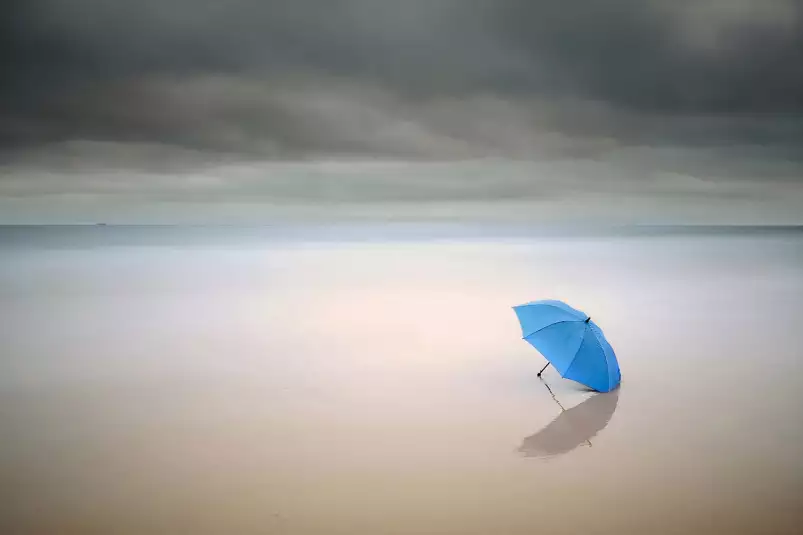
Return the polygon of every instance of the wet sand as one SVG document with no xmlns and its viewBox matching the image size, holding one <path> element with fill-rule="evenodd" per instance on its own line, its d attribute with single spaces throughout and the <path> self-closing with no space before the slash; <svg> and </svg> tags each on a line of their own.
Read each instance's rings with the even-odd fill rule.
<svg viewBox="0 0 803 535">
<path fill-rule="evenodd" d="M 803 233 L 692 233 L 591 237 L 461 236 L 383 240 L 381 227 L 373 239 L 316 241 L 307 237 L 209 240 L 159 240 L 159 229 L 140 229 L 134 242 L 119 239 L 119 229 L 105 227 L 78 241 L 67 230 L 50 240 L 42 229 L 0 240 L 0 532 L 12 534 L 222 534 L 563 534 L 801 533 L 803 515 Z M 622 369 L 622 386 L 611 394 L 595 395 L 547 370 L 543 384 L 536 376 L 543 358 L 522 340 L 512 306 L 535 298 L 561 298 L 592 315 L 616 349 Z"/>
</svg>

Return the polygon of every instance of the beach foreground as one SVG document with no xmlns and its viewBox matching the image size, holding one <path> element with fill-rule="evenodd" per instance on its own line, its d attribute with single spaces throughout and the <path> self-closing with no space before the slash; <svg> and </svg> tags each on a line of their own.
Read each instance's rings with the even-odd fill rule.
<svg viewBox="0 0 803 535">
<path fill-rule="evenodd" d="M 0 533 L 63 534 L 530 534 L 799 533 L 803 524 L 803 328 L 803 232 L 756 232 L 546 236 L 456 234 L 431 240 L 424 234 L 387 238 L 380 227 L 357 239 L 315 239 L 315 233 L 242 237 L 236 230 L 206 241 L 203 232 L 155 229 L 0 228 Z M 559 298 L 591 314 L 614 346 L 622 369 L 622 386 L 603 400 L 548 370 L 543 377 L 551 391 L 536 377 L 544 359 L 522 339 L 512 305 L 543 298 Z M 561 405 L 579 415 L 545 438 L 539 432 L 562 414 Z"/>
</svg>

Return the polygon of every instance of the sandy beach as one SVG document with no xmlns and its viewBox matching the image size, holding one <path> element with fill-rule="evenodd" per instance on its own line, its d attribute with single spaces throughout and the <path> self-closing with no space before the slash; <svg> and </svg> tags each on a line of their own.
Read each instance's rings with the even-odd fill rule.
<svg viewBox="0 0 803 535">
<path fill-rule="evenodd" d="M 665 235 L 484 236 L 470 233 L 427 239 L 427 232 L 389 239 L 381 226 L 355 239 L 240 235 L 236 229 L 212 241 L 175 231 L 167 241 L 159 228 L 124 230 L 112 226 L 80 230 L 45 228 L 0 229 L 0 532 L 10 534 L 483 534 L 798 534 L 803 522 L 803 232 L 682 232 Z M 537 378 L 544 359 L 523 340 L 511 306 L 539 298 L 560 298 L 589 313 L 605 332 L 620 360 L 623 384 L 613 393 L 598 396 L 549 370 Z"/>
</svg>

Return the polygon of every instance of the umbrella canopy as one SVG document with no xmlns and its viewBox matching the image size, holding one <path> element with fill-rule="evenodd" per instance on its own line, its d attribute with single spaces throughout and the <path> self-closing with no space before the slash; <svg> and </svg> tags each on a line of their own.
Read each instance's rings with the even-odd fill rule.
<svg viewBox="0 0 803 535">
<path fill-rule="evenodd" d="M 592 438 L 608 424 L 618 404 L 619 388 L 611 392 L 595 394 L 578 405 L 567 410 L 563 410 L 559 416 L 540 431 L 524 439 L 518 450 L 529 457 L 550 456 L 567 453 Z"/>
<path fill-rule="evenodd" d="M 523 338 L 539 351 L 555 368 L 562 377 L 576 381 L 600 392 L 607 392 L 614 389 L 620 383 L 621 377 L 618 361 L 613 349 L 608 342 L 599 326 L 594 323 L 588 315 L 561 301 L 553 300 L 540 300 L 513 307 L 521 325 Z"/>
</svg>

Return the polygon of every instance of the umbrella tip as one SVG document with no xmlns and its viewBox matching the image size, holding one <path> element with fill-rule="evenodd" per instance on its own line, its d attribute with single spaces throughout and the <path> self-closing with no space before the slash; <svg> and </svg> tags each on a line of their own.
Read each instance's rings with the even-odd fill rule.
<svg viewBox="0 0 803 535">
<path fill-rule="evenodd" d="M 589 318 L 588 316 L 584 323 L 589 323 L 591 319 L 590 315 Z"/>
</svg>

